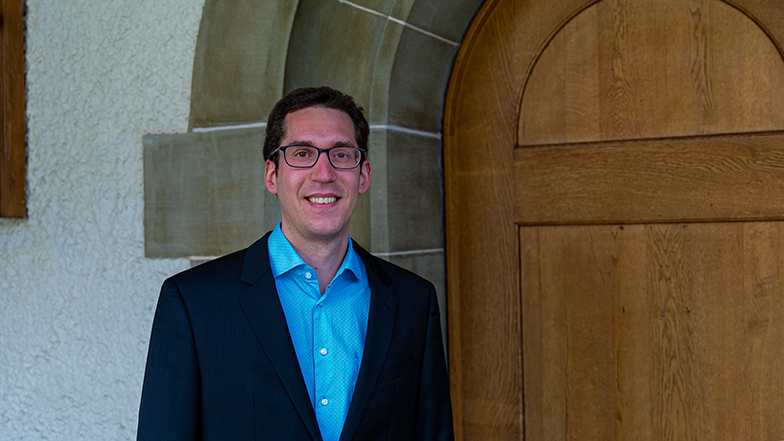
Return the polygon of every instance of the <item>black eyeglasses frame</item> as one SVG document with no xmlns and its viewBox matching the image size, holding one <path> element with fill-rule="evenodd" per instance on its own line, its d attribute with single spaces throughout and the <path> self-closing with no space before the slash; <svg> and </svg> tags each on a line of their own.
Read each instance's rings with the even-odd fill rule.
<svg viewBox="0 0 784 441">
<path fill-rule="evenodd" d="M 327 153 L 327 157 L 329 162 L 332 167 L 338 170 L 349 170 L 357 168 L 364 161 L 366 154 L 366 150 L 358 147 L 348 146 L 339 146 L 323 149 L 309 145 L 293 144 L 295 145 L 289 145 L 281 146 L 272 151 L 269 157 L 271 158 L 279 151 L 283 153 L 284 160 L 290 167 L 302 169 L 312 168 L 317 163 L 321 153 Z M 292 165 L 287 158 L 285 152 L 289 147 L 305 147 L 317 150 L 317 154 L 315 160 L 311 166 Z M 352 167 L 339 167 L 334 165 L 329 151 L 338 148 L 349 148 L 358 150 L 360 153 L 360 159 L 357 164 Z"/>
</svg>

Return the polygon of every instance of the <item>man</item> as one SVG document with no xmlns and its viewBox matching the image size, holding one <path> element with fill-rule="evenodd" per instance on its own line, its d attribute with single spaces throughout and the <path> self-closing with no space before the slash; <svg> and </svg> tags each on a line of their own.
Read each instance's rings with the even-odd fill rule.
<svg viewBox="0 0 784 441">
<path fill-rule="evenodd" d="M 326 87 L 295 90 L 278 102 L 270 114 L 264 148 L 266 188 L 281 202 L 282 223 L 250 247 L 175 275 L 164 282 L 154 320 L 139 416 L 138 440 L 322 440 L 326 441 L 417 440 L 453 440 L 451 408 L 435 290 L 430 283 L 409 272 L 371 255 L 349 239 L 349 224 L 359 196 L 368 190 L 372 171 L 367 159 L 368 123 L 352 98 Z"/>
</svg>

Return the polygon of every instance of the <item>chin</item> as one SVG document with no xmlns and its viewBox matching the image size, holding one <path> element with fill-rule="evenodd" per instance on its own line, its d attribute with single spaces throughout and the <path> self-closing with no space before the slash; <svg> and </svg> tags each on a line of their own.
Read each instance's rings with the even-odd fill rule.
<svg viewBox="0 0 784 441">
<path fill-rule="evenodd" d="M 348 232 L 348 226 L 338 226 L 330 225 L 328 226 L 322 225 L 320 226 L 314 226 L 311 228 L 309 230 L 312 236 L 317 237 L 321 239 L 330 239 L 338 237 L 345 232 Z"/>
</svg>

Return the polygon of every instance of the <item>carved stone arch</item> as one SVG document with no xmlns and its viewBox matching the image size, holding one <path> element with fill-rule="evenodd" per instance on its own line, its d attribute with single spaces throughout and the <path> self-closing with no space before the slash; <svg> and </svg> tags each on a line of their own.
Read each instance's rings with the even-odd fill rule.
<svg viewBox="0 0 784 441">
<path fill-rule="evenodd" d="M 206 0 L 195 50 L 189 128 L 187 135 L 150 136 L 146 137 L 146 255 L 166 258 L 186 255 L 215 256 L 240 248 L 280 219 L 275 200 L 268 196 L 257 172 L 259 156 L 255 146 L 263 141 L 265 120 L 273 105 L 284 93 L 296 87 L 322 85 L 336 87 L 354 96 L 365 109 L 372 127 L 370 155 L 374 173 L 370 193 L 362 197 L 352 224 L 352 235 L 366 247 L 431 279 L 443 295 L 443 203 L 440 137 L 444 95 L 453 59 L 468 24 L 481 0 L 384 0 L 380 1 L 292 0 L 226 2 Z M 220 162 L 202 160 L 218 156 L 224 157 Z"/>
</svg>

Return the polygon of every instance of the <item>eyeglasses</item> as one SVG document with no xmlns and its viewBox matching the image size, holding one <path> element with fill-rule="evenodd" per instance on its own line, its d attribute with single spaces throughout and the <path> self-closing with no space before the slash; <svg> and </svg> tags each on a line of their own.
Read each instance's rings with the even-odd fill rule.
<svg viewBox="0 0 784 441">
<path fill-rule="evenodd" d="M 335 169 L 352 169 L 357 167 L 360 163 L 366 151 L 364 149 L 352 147 L 335 147 L 326 149 L 322 149 L 311 146 L 290 145 L 279 147 L 270 153 L 270 158 L 279 151 L 281 151 L 287 164 L 292 167 L 297 168 L 309 168 L 315 165 L 322 151 L 326 153 L 330 163 Z"/>
</svg>

